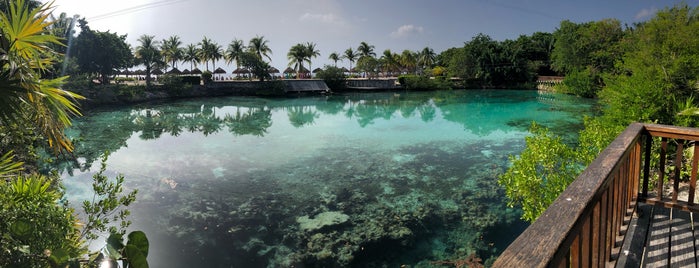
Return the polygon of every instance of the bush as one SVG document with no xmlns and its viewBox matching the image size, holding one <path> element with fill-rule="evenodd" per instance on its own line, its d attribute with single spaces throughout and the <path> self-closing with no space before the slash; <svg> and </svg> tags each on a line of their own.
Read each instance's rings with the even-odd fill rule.
<svg viewBox="0 0 699 268">
<path fill-rule="evenodd" d="M 167 74 L 160 77 L 160 81 L 163 85 L 164 89 L 171 95 L 178 96 L 183 94 L 186 90 L 191 88 L 191 86 L 183 82 L 183 77 L 178 76 L 170 74 Z"/>
<path fill-rule="evenodd" d="M 580 71 L 574 71 L 567 74 L 563 81 L 563 85 L 556 88 L 562 93 L 571 94 L 584 97 L 592 97 L 596 96 L 601 87 L 597 81 L 601 79 L 596 74 L 587 69 Z"/>
<path fill-rule="evenodd" d="M 412 75 L 402 75 L 397 78 L 399 82 L 406 90 L 447 90 L 451 89 L 449 83 L 442 77 L 432 79 L 428 77 Z"/>
<path fill-rule="evenodd" d="M 342 69 L 335 67 L 326 65 L 323 70 L 316 74 L 318 78 L 322 79 L 331 90 L 343 90 L 346 86 L 346 80 Z"/>
<path fill-rule="evenodd" d="M 201 77 L 195 76 L 183 76 L 182 75 L 181 80 L 184 84 L 195 85 L 200 85 L 202 80 L 201 81 Z"/>
<path fill-rule="evenodd" d="M 212 82 L 212 76 L 213 76 L 211 72 L 210 71 L 206 71 L 201 74 L 201 80 L 202 80 L 204 84 L 208 84 Z"/>
</svg>

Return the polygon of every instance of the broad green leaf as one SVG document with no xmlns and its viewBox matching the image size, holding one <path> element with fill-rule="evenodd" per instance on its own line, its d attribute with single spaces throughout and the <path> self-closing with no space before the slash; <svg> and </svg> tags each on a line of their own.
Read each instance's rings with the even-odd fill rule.
<svg viewBox="0 0 699 268">
<path fill-rule="evenodd" d="M 128 262 L 129 266 L 129 267 L 138 268 L 147 268 L 149 267 L 146 256 L 142 253 L 140 249 L 134 245 L 128 244 L 130 245 L 127 245 L 124 251 L 126 256 L 126 261 Z"/>
<path fill-rule="evenodd" d="M 149 242 L 144 232 L 140 231 L 133 231 L 135 232 L 131 232 L 128 236 L 128 241 L 127 246 L 131 245 L 135 247 L 140 250 L 142 254 L 146 257 L 148 256 L 149 248 Z"/>
</svg>

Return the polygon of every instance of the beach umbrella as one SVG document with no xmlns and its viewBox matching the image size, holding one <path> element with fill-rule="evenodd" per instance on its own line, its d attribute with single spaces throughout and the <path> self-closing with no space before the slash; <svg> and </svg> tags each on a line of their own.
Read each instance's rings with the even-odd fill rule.
<svg viewBox="0 0 699 268">
<path fill-rule="evenodd" d="M 218 68 L 212 73 L 217 74 L 225 74 L 226 72 L 225 70 L 219 67 L 220 68 Z"/>
<path fill-rule="evenodd" d="M 341 71 L 342 69 L 342 72 L 346 73 L 350 71 L 345 67 L 342 67 Z"/>
<path fill-rule="evenodd" d="M 197 68 L 196 68 L 192 70 L 191 73 L 192 74 L 202 74 L 202 71 Z"/>
<path fill-rule="evenodd" d="M 311 72 L 316 73 L 321 72 L 323 70 L 321 68 L 317 68 L 315 69 Z"/>
<path fill-rule="evenodd" d="M 191 74 L 191 71 L 187 69 L 186 69 L 182 71 L 182 74 Z"/>
<path fill-rule="evenodd" d="M 152 71 L 151 74 L 156 75 L 161 75 L 163 74 L 162 70 L 158 69 L 156 69 Z"/>
<path fill-rule="evenodd" d="M 273 67 L 271 67 L 268 69 L 268 73 L 272 74 L 275 73 L 280 73 L 280 72 L 277 68 Z"/>
<path fill-rule="evenodd" d="M 295 70 L 290 67 L 287 67 L 284 71 L 285 74 L 290 73 L 295 73 Z"/>
</svg>

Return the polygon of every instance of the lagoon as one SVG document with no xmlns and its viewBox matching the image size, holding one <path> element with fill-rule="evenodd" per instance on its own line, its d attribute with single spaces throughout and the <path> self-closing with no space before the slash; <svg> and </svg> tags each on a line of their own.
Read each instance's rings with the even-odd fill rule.
<svg viewBox="0 0 699 268">
<path fill-rule="evenodd" d="M 108 175 L 124 174 L 127 190 L 138 189 L 137 202 L 131 205 L 133 229 L 145 230 L 151 242 L 148 260 L 153 267 L 319 267 L 339 266 L 360 267 L 431 267 L 440 261 L 455 261 L 475 254 L 486 262 L 492 261 L 528 225 L 519 220 L 520 210 L 507 207 L 503 189 L 497 183 L 497 177 L 507 169 L 510 155 L 521 153 L 531 122 L 535 121 L 574 144 L 584 116 L 594 113 L 595 101 L 563 95 L 523 90 L 456 90 L 433 92 L 350 93 L 327 96 L 268 99 L 248 97 L 227 97 L 192 99 L 173 102 L 140 104 L 132 107 L 95 109 L 76 121 L 67 134 L 78 140 L 76 150 L 77 162 L 58 164 L 70 203 L 77 204 L 90 197 L 91 176 L 99 169 L 99 154 L 109 149 Z"/>
</svg>

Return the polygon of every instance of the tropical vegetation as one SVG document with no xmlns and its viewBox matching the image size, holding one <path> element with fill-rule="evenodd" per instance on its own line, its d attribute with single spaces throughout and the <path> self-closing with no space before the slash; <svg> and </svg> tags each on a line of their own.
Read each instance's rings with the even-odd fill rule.
<svg viewBox="0 0 699 268">
<path fill-rule="evenodd" d="M 96 174 L 93 184 L 95 198 L 82 204 L 86 217 L 78 217 L 63 199 L 63 194 L 55 175 L 38 173 L 36 165 L 40 148 L 51 148 L 54 154 L 69 154 L 73 149 L 73 145 L 63 132 L 71 123 L 71 117 L 80 115 L 76 101 L 83 97 L 60 88 L 67 77 L 46 78 L 57 73 L 50 71 L 59 55 L 51 48 L 62 41 L 52 33 L 51 4 L 40 4 L 20 0 L 2 3 L 0 17 L 0 140 L 0 234 L 0 267 L 79 267 L 83 265 L 93 267 L 104 261 L 115 263 L 120 261 L 133 267 L 149 267 L 146 260 L 148 245 L 147 239 L 141 231 L 129 234 L 131 249 L 122 250 L 129 246 L 117 247 L 109 253 L 87 252 L 86 241 L 95 239 L 98 233 L 109 231 L 113 234 L 114 244 L 121 243 L 125 228 L 129 225 L 128 210 L 121 209 L 134 201 L 135 191 L 122 196 L 123 176 L 112 180 L 103 175 L 104 169 Z M 93 43 L 104 39 L 121 40 L 119 36 L 99 32 L 87 38 Z M 105 72 L 104 68 L 93 66 L 83 66 L 87 68 L 95 68 L 95 72 Z"/>
<path fill-rule="evenodd" d="M 505 188 L 512 205 L 522 206 L 525 220 L 534 221 L 570 182 L 631 122 L 655 123 L 694 127 L 699 126 L 698 104 L 695 94 L 699 88 L 699 60 L 699 37 L 693 34 L 699 29 L 699 9 L 682 4 L 661 10 L 652 19 L 621 31 L 618 21 L 610 20 L 579 24 L 563 21 L 557 31 L 553 34 L 556 40 L 552 53 L 552 67 L 565 73 L 564 90 L 569 91 L 572 85 L 589 85 L 589 88 L 578 88 L 581 95 L 598 97 L 603 106 L 600 116 L 586 119 L 578 144 L 567 144 L 557 135 L 537 126 L 532 127 L 532 137 L 527 138 L 527 146 L 520 156 L 512 157 L 513 166 L 500 178 L 500 182 Z M 574 58 L 567 54 L 577 52 Z"/>
</svg>

